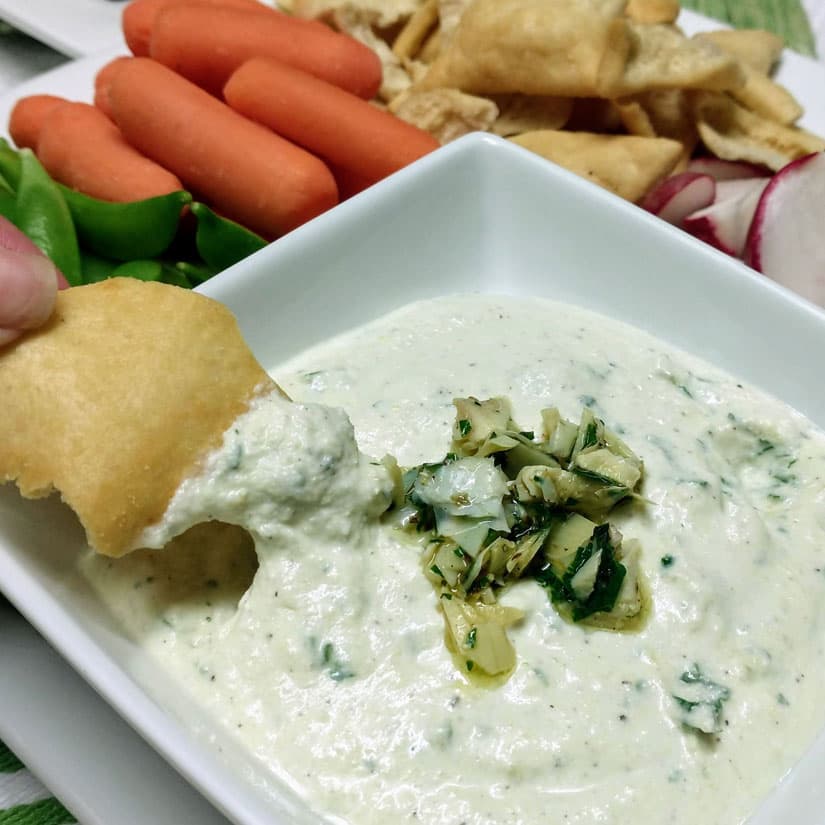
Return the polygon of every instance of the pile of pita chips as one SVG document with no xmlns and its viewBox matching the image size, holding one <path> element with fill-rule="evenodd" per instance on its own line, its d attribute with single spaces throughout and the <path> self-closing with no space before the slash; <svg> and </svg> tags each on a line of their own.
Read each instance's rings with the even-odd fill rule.
<svg viewBox="0 0 825 825">
<path fill-rule="evenodd" d="M 0 482 L 15 482 L 25 497 L 40 498 L 57 491 L 80 518 L 91 546 L 100 553 L 117 557 L 132 549 L 144 528 L 160 520 L 181 481 L 195 473 L 202 460 L 221 443 L 223 433 L 257 395 L 279 390 L 245 345 L 232 314 L 220 304 L 197 293 L 164 284 L 121 278 L 59 292 L 55 313 L 44 327 L 0 350 L 0 395 L 3 399 L 3 414 L 0 418 Z"/>
<path fill-rule="evenodd" d="M 476 129 L 502 135 L 600 183 L 623 197 L 638 201 L 662 178 L 682 170 L 694 153 L 709 152 L 721 158 L 757 163 L 774 170 L 803 155 L 825 149 L 825 141 L 795 126 L 803 110 L 790 93 L 769 78 L 782 52 L 782 42 L 765 31 L 720 31 L 688 38 L 675 25 L 680 9 L 677 0 L 393 0 L 291 0 L 293 13 L 322 18 L 375 47 L 384 61 L 385 81 L 380 97 L 393 113 L 432 133 L 442 144 Z M 386 11 L 381 23 L 374 22 L 376 3 Z"/>
</svg>

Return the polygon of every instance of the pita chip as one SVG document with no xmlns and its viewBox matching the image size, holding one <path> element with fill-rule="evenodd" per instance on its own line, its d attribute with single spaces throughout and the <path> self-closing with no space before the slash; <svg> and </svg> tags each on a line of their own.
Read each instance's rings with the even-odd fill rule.
<svg viewBox="0 0 825 825">
<path fill-rule="evenodd" d="M 573 108 L 573 98 L 546 96 L 530 96 L 514 93 L 503 95 L 490 96 L 500 112 L 489 130 L 498 135 L 506 137 L 526 132 L 548 129 L 561 129 L 569 121 Z"/>
<path fill-rule="evenodd" d="M 544 130 L 520 135 L 510 140 L 633 202 L 639 201 L 655 183 L 670 173 L 679 161 L 682 153 L 682 146 L 679 142 L 664 138 L 655 138 L 621 135 L 609 135 L 578 132 Z"/>
<path fill-rule="evenodd" d="M 614 82 L 624 67 L 627 22 L 622 16 L 624 0 L 474 0 L 463 13 L 449 42 L 433 63 L 421 84 L 422 88 L 455 88 L 474 94 L 492 94 L 514 92 L 537 95 L 570 96 L 597 96 L 600 86 Z"/>
<path fill-rule="evenodd" d="M 604 95 L 612 98 L 630 96 L 657 89 L 698 89 L 720 91 L 732 89 L 744 84 L 745 79 L 737 60 L 710 42 L 686 38 L 677 28 L 667 25 L 648 25 L 629 22 L 630 51 L 623 71 L 613 85 L 605 85 L 602 90 Z"/>
<path fill-rule="evenodd" d="M 624 13 L 637 23 L 654 24 L 674 23 L 679 15 L 680 7 L 678 0 L 629 0 Z"/>
<path fill-rule="evenodd" d="M 160 520 L 181 481 L 196 472 L 201 461 L 221 442 L 223 433 L 257 395 L 279 390 L 250 352 L 231 313 L 219 303 L 197 293 L 164 284 L 119 278 L 59 292 L 54 313 L 46 325 L 0 350 L 0 390 L 4 407 L 0 422 L 0 482 L 15 482 L 25 498 L 40 498 L 57 491 L 80 518 L 91 546 L 102 554 L 117 556 L 129 551 L 145 527 Z"/>
<path fill-rule="evenodd" d="M 784 46 L 782 38 L 769 31 L 754 29 L 730 29 L 696 34 L 693 39 L 710 42 L 732 55 L 756 71 L 768 75 L 780 57 Z"/>
<path fill-rule="evenodd" d="M 800 128 L 784 125 L 765 118 L 741 106 L 727 94 L 698 93 L 694 101 L 694 109 L 698 131 L 701 139 L 709 150 L 719 158 L 730 160 L 740 160 L 766 166 L 776 172 L 791 161 L 808 154 L 825 150 L 825 140 Z"/>
<path fill-rule="evenodd" d="M 427 91 L 413 91 L 399 96 L 390 103 L 389 110 L 402 119 L 433 135 L 442 145 L 474 131 L 487 131 L 495 122 L 499 112 L 495 104 L 486 98 L 466 94 L 454 89 L 435 89 Z"/>
</svg>

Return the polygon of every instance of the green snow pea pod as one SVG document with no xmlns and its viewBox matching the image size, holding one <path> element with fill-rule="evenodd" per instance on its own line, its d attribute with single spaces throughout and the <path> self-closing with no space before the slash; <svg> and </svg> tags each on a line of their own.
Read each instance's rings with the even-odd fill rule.
<svg viewBox="0 0 825 825">
<path fill-rule="evenodd" d="M 216 271 L 222 271 L 267 245 L 267 241 L 234 221 L 222 218 L 202 203 L 194 202 L 191 208 L 197 219 L 196 244 L 198 252 L 206 264 Z"/>
<path fill-rule="evenodd" d="M 16 196 L 0 173 L 0 216 L 4 217 L 15 224 L 16 216 Z"/>
<path fill-rule="evenodd" d="M 52 261 L 72 287 L 82 283 L 80 254 L 78 242 L 71 214 L 60 190 L 31 151 L 25 148 L 20 153 L 21 165 L 15 212 L 15 223 Z"/>
<path fill-rule="evenodd" d="M 91 251 L 99 255 L 121 261 L 153 258 L 160 255 L 170 246 L 177 232 L 182 208 L 192 200 L 191 194 L 183 190 L 134 202 L 114 203 L 93 198 L 58 184 L 69 207 L 80 243 Z"/>
<path fill-rule="evenodd" d="M 16 190 L 19 184 L 21 171 L 21 162 L 19 154 L 4 138 L 0 138 L 0 173 L 12 191 Z"/>
<path fill-rule="evenodd" d="M 81 248 L 81 270 L 84 283 L 95 283 L 109 278 L 118 266 L 119 262 L 102 257 Z"/>
<path fill-rule="evenodd" d="M 161 281 L 165 273 L 165 268 L 163 263 L 159 261 L 143 259 L 144 260 L 134 260 L 118 265 L 111 273 L 110 277 L 127 277 L 147 281 Z"/>
<path fill-rule="evenodd" d="M 193 285 L 199 285 L 215 275 L 216 271 L 206 265 L 198 264 L 188 261 L 180 261 L 175 264 L 175 269 L 184 276 L 189 283 Z"/>
<path fill-rule="evenodd" d="M 181 287 L 187 289 L 191 289 L 193 284 L 181 268 L 180 264 L 176 264 L 172 266 L 164 266 L 163 282 L 169 284 Z"/>
</svg>

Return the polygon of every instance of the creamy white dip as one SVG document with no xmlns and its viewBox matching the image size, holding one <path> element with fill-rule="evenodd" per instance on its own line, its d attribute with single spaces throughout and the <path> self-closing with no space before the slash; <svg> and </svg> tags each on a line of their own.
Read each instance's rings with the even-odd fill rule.
<svg viewBox="0 0 825 825">
<path fill-rule="evenodd" d="M 119 561 L 85 558 L 83 569 L 128 629 L 216 721 L 332 821 L 364 825 L 392 822 L 459 825 L 557 823 L 739 823 L 801 755 L 825 721 L 821 684 L 825 670 L 825 492 L 825 438 L 809 421 L 784 405 L 639 331 L 567 306 L 538 300 L 461 296 L 411 306 L 273 369 L 274 376 L 296 402 L 263 399 L 231 429 L 199 477 L 183 485 L 159 529 L 146 534 L 147 543 L 159 544 L 191 523 L 211 518 L 245 525 L 256 541 L 259 566 L 246 593 L 254 565 L 235 532 L 209 545 L 198 531 L 164 552 L 141 551 Z M 572 420 L 588 405 L 645 461 L 647 504 L 632 503 L 610 515 L 626 537 L 639 539 L 653 609 L 646 625 L 636 634 L 589 629 L 562 621 L 540 585 L 526 580 L 506 591 L 502 601 L 526 610 L 525 620 L 509 632 L 519 659 L 514 675 L 498 690 L 471 685 L 447 653 L 435 590 L 423 575 L 417 545 L 374 518 L 386 503 L 390 485 L 384 469 L 357 452 L 346 416 L 321 404 L 345 409 L 365 455 L 395 454 L 403 466 L 442 458 L 449 447 L 455 396 L 509 396 L 519 425 L 540 430 L 539 409 L 553 404 Z M 709 737 L 683 725 L 678 702 L 679 676 L 694 665 L 729 691 L 721 733 Z"/>
</svg>

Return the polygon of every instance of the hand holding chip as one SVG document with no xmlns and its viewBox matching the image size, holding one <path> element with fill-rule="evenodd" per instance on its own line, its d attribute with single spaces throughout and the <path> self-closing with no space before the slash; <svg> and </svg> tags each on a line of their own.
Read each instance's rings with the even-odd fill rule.
<svg viewBox="0 0 825 825">
<path fill-rule="evenodd" d="M 24 330 L 36 328 L 44 323 L 52 313 L 61 277 L 51 262 L 12 224 L 4 218 L 0 218 L 0 346 L 5 345 L 19 336 Z"/>
</svg>

